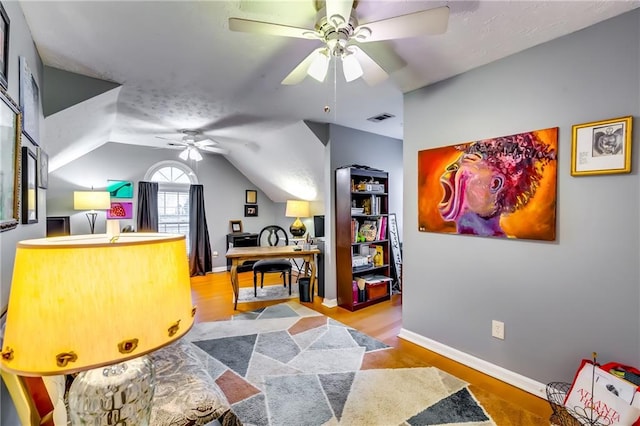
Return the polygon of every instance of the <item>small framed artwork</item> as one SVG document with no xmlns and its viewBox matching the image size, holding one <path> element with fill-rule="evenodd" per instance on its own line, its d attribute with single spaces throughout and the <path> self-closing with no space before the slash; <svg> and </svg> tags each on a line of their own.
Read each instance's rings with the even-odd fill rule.
<svg viewBox="0 0 640 426">
<path fill-rule="evenodd" d="M 37 190 L 37 161 L 36 154 L 27 147 L 22 147 L 22 172 L 21 170 L 22 178 L 22 216 L 21 214 L 23 224 L 30 224 L 38 222 L 37 209 L 37 201 L 38 197 Z"/>
<path fill-rule="evenodd" d="M 111 208 L 107 211 L 106 216 L 107 219 L 133 219 L 133 202 L 111 202 Z"/>
<path fill-rule="evenodd" d="M 133 182 L 129 181 L 113 180 L 107 180 L 107 190 L 110 194 L 110 198 L 133 198 Z"/>
<path fill-rule="evenodd" d="M 257 217 L 258 215 L 258 206 L 256 205 L 245 205 L 244 208 L 244 216 L 247 217 Z"/>
<path fill-rule="evenodd" d="M 230 223 L 231 232 L 234 233 L 242 233 L 243 231 L 242 221 L 240 220 L 232 220 L 228 223 Z"/>
<path fill-rule="evenodd" d="M 632 116 L 623 117 L 581 124 L 572 126 L 572 141 L 571 176 L 629 173 L 631 168 Z"/>
<path fill-rule="evenodd" d="M 21 163 L 21 123 L 19 107 L 4 91 L 0 89 L 0 125 L 2 129 L 0 136 L 0 232 L 8 231 L 14 229 L 18 226 L 20 201 L 19 190 L 20 185 L 19 174 Z"/>
<path fill-rule="evenodd" d="M 37 152 L 38 156 L 37 163 L 38 161 L 38 185 L 40 188 L 47 189 L 48 185 L 48 155 L 42 148 L 38 148 Z"/>
<path fill-rule="evenodd" d="M 39 129 L 40 127 L 41 105 L 39 89 L 36 80 L 29 67 L 25 57 L 19 57 L 20 74 L 19 75 L 20 84 L 19 89 L 20 103 L 23 113 L 22 117 L 23 123 L 23 132 L 31 142 L 38 146 L 39 142 Z"/>
<path fill-rule="evenodd" d="M 7 90 L 8 84 L 9 40 L 10 20 L 2 4 L 0 2 L 0 85 Z"/>
<path fill-rule="evenodd" d="M 255 190 L 246 190 L 246 204 L 257 204 L 257 191 Z"/>
</svg>

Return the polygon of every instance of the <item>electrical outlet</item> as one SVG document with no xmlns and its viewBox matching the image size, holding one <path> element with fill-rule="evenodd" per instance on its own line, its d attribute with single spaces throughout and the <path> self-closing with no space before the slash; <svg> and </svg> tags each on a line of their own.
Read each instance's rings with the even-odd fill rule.
<svg viewBox="0 0 640 426">
<path fill-rule="evenodd" d="M 494 320 L 492 320 L 492 337 L 504 340 L 504 331 L 505 333 L 504 327 L 504 323 L 500 321 Z"/>
<path fill-rule="evenodd" d="M 218 253 L 217 251 L 213 251 L 212 253 L 212 257 L 218 257 Z"/>
</svg>

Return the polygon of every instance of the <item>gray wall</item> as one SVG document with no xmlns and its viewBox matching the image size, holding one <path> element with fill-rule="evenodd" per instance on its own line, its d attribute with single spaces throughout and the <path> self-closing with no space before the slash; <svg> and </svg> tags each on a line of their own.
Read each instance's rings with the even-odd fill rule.
<svg viewBox="0 0 640 426">
<path fill-rule="evenodd" d="M 601 362 L 614 361 L 640 366 L 640 290 L 639 263 L 640 253 L 638 157 L 640 131 L 635 130 L 632 174 L 571 177 L 571 125 L 633 114 L 638 129 L 640 114 L 640 11 L 637 10 L 431 86 L 405 95 L 404 183 L 405 197 L 403 328 L 541 383 L 561 380 L 570 381 L 580 361 L 596 351 Z M 555 126 L 559 127 L 557 238 L 553 243 L 499 239 L 417 232 L 417 154 L 419 150 Z M 506 338 L 503 342 L 491 337 L 491 319 L 505 322 Z"/>
<path fill-rule="evenodd" d="M 335 206 L 334 194 L 335 176 L 335 170 L 340 167 L 355 164 L 381 169 L 389 173 L 389 211 L 396 213 L 398 224 L 398 231 L 402 239 L 403 197 L 402 187 L 403 183 L 403 144 L 401 140 L 391 138 L 336 125 L 330 125 L 329 134 L 330 138 L 327 147 L 329 151 L 329 163 L 324 170 L 329 175 L 325 177 L 325 194 L 331 194 L 325 197 L 325 231 L 328 236 L 335 235 L 335 221 L 333 217 Z M 335 268 L 335 242 L 329 237 L 327 244 L 327 267 L 325 295 L 326 299 L 337 299 Z"/>
<path fill-rule="evenodd" d="M 15 102 L 19 104 L 19 56 L 24 56 L 40 87 L 43 88 L 42 79 L 42 63 L 33 43 L 30 33 L 18 2 L 2 2 L 10 20 L 8 79 L 8 93 Z M 15 247 L 17 242 L 26 239 L 43 237 L 45 233 L 46 197 L 44 190 L 39 190 L 38 199 L 38 211 L 39 223 L 19 226 L 15 229 L 0 233 L 0 313 L 4 313 L 7 307 L 15 255 Z M 0 387 L 0 425 L 14 425 L 19 424 L 12 402 L 3 382 Z M 36 147 L 23 137 L 22 142 L 23 146 L 27 146 L 35 152 Z M 41 145 L 46 151 L 46 141 L 41 141 Z M 40 136 L 44 133 L 41 125 Z"/>
<path fill-rule="evenodd" d="M 200 162 L 184 162 L 178 158 L 179 150 L 150 148 L 110 142 L 51 173 L 49 178 L 48 203 L 48 216 L 71 215 L 71 234 L 89 233 L 89 227 L 85 212 L 73 211 L 73 191 L 89 188 L 93 185 L 95 189 L 104 189 L 108 179 L 127 180 L 134 182 L 134 220 L 129 222 L 135 226 L 135 210 L 137 206 L 137 185 L 149 168 L 161 161 L 171 160 L 184 163 L 194 171 L 200 183 L 204 185 L 206 216 L 212 250 L 220 253 L 213 263 L 214 268 L 226 266 L 226 234 L 230 232 L 228 220 L 242 220 L 244 232 L 258 232 L 263 227 L 284 219 L 284 208 L 282 203 L 274 204 L 222 156 L 217 155 L 203 154 L 204 159 Z M 258 217 L 244 217 L 245 189 L 258 190 Z M 96 232 L 105 233 L 105 212 L 99 212 L 96 224 Z"/>
</svg>

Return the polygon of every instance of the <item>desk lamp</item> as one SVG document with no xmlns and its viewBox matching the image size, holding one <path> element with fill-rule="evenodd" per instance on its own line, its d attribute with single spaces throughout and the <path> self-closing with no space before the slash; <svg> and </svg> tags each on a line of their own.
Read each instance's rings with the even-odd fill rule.
<svg viewBox="0 0 640 426">
<path fill-rule="evenodd" d="M 295 217 L 296 219 L 291 225 L 289 229 L 291 234 L 295 237 L 302 237 L 306 232 L 306 227 L 300 219 L 300 217 L 308 217 L 310 213 L 309 212 L 309 202 L 304 200 L 287 200 L 286 206 L 285 217 Z"/>
<path fill-rule="evenodd" d="M 183 235 L 152 233 L 127 233 L 108 241 L 105 234 L 57 237 L 20 241 L 17 246 L 0 367 L 11 373 L 24 376 L 41 376 L 79 373 L 72 383 L 69 393 L 69 415 L 73 425 L 148 425 L 155 385 L 154 368 L 147 354 L 180 338 L 191 328 L 195 312 L 191 299 L 190 281 L 185 239 Z"/>
<path fill-rule="evenodd" d="M 110 193 L 107 191 L 74 191 L 74 210 L 91 210 L 85 214 L 89 222 L 91 235 L 95 233 L 95 225 L 97 214 L 96 210 L 107 210 L 111 208 L 110 199 Z"/>
</svg>

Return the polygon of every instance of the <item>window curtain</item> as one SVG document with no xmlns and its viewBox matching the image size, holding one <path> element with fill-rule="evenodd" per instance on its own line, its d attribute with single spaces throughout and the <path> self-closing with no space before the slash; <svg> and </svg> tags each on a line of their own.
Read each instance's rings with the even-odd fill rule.
<svg viewBox="0 0 640 426">
<path fill-rule="evenodd" d="M 137 220 L 137 232 L 158 232 L 158 182 L 152 182 L 140 181 L 138 184 L 138 197 Z"/>
<path fill-rule="evenodd" d="M 211 272 L 213 268 L 212 261 L 212 255 L 204 205 L 203 185 L 200 184 L 190 185 L 189 200 L 189 213 L 190 217 L 189 224 L 190 248 L 189 260 L 190 272 L 191 276 L 200 275 L 206 275 L 207 272 Z"/>
</svg>

